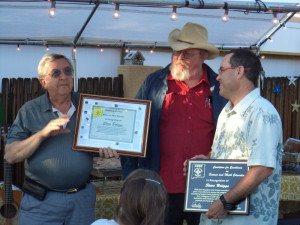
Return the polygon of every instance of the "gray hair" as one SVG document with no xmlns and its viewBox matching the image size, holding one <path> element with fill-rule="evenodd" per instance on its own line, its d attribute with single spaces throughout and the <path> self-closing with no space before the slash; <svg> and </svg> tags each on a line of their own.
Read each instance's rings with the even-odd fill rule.
<svg viewBox="0 0 300 225">
<path fill-rule="evenodd" d="M 38 74 L 40 78 L 42 78 L 46 76 L 46 64 L 50 62 L 52 62 L 59 59 L 65 59 L 69 64 L 72 70 L 72 74 L 74 70 L 74 69 L 72 64 L 70 60 L 65 56 L 61 54 L 53 53 L 51 54 L 45 54 L 40 61 L 37 70 L 38 70 Z"/>
</svg>

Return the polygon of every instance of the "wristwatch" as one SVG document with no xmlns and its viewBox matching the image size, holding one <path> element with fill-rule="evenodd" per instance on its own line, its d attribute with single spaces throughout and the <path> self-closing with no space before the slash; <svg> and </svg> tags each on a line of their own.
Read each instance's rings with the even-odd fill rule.
<svg viewBox="0 0 300 225">
<path fill-rule="evenodd" d="M 221 194 L 220 199 L 223 205 L 225 210 L 235 210 L 237 208 L 235 204 L 232 203 L 228 203 L 225 199 L 223 194 L 222 196 Z"/>
</svg>

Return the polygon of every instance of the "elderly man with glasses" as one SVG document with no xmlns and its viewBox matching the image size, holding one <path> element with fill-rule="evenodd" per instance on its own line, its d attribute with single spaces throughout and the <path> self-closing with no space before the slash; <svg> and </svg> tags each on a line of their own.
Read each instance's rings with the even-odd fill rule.
<svg viewBox="0 0 300 225">
<path fill-rule="evenodd" d="M 23 194 L 20 208 L 19 221 L 20 225 L 30 224 L 31 225 L 72 225 L 76 224 L 85 225 L 90 225 L 94 220 L 94 208 L 96 197 L 95 190 L 89 179 L 93 163 L 93 154 L 85 152 L 72 150 L 72 146 L 76 122 L 76 112 L 78 105 L 79 93 L 72 92 L 73 86 L 73 69 L 70 60 L 63 55 L 55 53 L 44 56 L 41 60 L 38 67 L 39 80 L 41 84 L 46 90 L 45 94 L 24 104 L 20 109 L 8 135 L 5 151 L 5 158 L 8 163 L 15 163 L 24 161 L 25 169 L 25 179 L 23 187 Z M 102 157 L 118 157 L 117 153 L 109 148 L 100 148 L 98 154 Z"/>
<path fill-rule="evenodd" d="M 188 225 L 199 224 L 200 213 L 187 213 L 183 211 L 185 186 L 185 178 L 182 173 L 182 165 L 185 160 L 197 154 L 206 154 L 210 152 L 213 139 L 216 122 L 219 114 L 226 102 L 224 98 L 219 95 L 219 84 L 216 80 L 217 75 L 204 61 L 208 59 L 213 59 L 217 57 L 219 53 L 218 49 L 213 45 L 208 43 L 208 34 L 206 28 L 198 24 L 192 23 L 186 23 L 182 30 L 176 29 L 169 34 L 169 44 L 173 50 L 172 59 L 172 63 L 165 68 L 157 71 L 149 75 L 145 80 L 136 96 L 137 99 L 144 99 L 152 101 L 146 158 L 121 157 L 124 178 L 132 171 L 138 168 L 142 168 L 154 170 L 160 174 L 166 187 L 168 194 L 168 204 L 166 216 L 166 224 L 171 225 L 182 225 L 185 218 Z"/>
</svg>

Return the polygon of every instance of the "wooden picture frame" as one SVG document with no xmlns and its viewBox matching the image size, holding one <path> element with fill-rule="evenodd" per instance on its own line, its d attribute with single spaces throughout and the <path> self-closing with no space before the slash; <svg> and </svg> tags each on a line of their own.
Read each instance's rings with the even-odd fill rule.
<svg viewBox="0 0 300 225">
<path fill-rule="evenodd" d="M 151 107 L 151 101 L 102 96 L 86 94 L 80 94 L 76 123 L 73 145 L 73 150 L 94 152 L 98 152 L 99 147 L 109 147 L 117 151 L 121 155 L 144 157 L 146 156 L 146 151 L 150 113 Z"/>
</svg>

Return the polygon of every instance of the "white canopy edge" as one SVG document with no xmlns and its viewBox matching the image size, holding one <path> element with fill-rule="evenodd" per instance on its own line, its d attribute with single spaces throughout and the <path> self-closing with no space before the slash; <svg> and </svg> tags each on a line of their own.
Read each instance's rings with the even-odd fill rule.
<svg viewBox="0 0 300 225">
<path fill-rule="evenodd" d="M 107 5 L 118 4 L 126 6 L 139 6 L 156 8 L 163 7 L 193 8 L 196 9 L 228 9 L 241 10 L 247 13 L 256 13 L 258 14 L 262 12 L 272 13 L 274 12 L 284 14 L 282 13 L 287 13 L 282 17 L 277 25 L 266 31 L 264 36 L 252 43 L 235 45 L 217 44 L 215 45 L 221 50 L 228 50 L 236 48 L 249 48 L 258 52 L 259 52 L 262 46 L 281 28 L 293 17 L 296 12 L 300 12 L 300 4 L 296 4 L 294 0 L 291 0 L 287 2 L 282 2 L 276 1 L 274 2 L 257 0 L 255 1 L 223 1 L 219 0 L 215 1 L 193 0 L 174 0 L 170 1 L 146 0 L 141 1 L 135 0 L 115 0 L 111 1 L 107 0 L 57 0 L 54 2 L 58 2 L 71 4 L 95 5 L 88 18 L 72 41 L 60 39 L 55 40 L 47 39 L 33 39 L 29 38 L 23 39 L 11 37 L 0 39 L 0 44 L 18 44 L 22 45 L 59 46 L 90 47 L 97 47 L 130 48 L 140 48 L 144 49 L 149 48 L 164 49 L 169 50 L 170 46 L 165 43 L 156 42 L 149 43 L 145 42 L 141 43 L 135 42 L 126 42 L 111 40 L 101 42 L 94 40 L 87 41 L 80 38 L 83 31 L 99 5 L 102 4 Z M 6 1 L 0 2 L 46 2 L 41 0 L 30 1 L 26 0 Z"/>
</svg>

